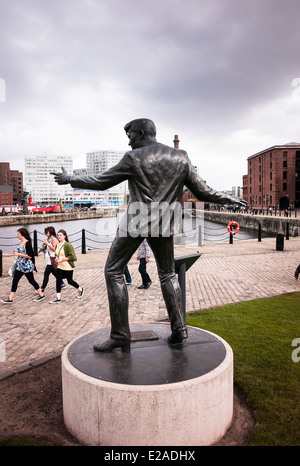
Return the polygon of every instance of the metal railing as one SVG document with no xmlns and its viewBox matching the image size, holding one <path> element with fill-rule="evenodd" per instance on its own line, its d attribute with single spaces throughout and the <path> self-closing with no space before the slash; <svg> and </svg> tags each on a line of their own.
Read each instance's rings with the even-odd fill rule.
<svg viewBox="0 0 300 466">
<path fill-rule="evenodd" d="M 221 206 L 222 207 L 211 207 L 206 211 L 211 212 L 219 212 L 230 213 L 243 214 L 263 216 L 276 217 L 294 218 L 298 218 L 299 209 L 287 209 L 271 208 L 273 209 L 267 208 L 261 208 L 249 207 L 245 209 L 243 208 L 234 208 L 232 209 Z"/>
<path fill-rule="evenodd" d="M 239 230 L 238 236 L 228 232 L 227 226 L 226 225 L 216 228 L 204 226 L 204 230 L 200 227 L 186 231 L 179 235 L 175 235 L 175 238 L 184 235 L 185 240 L 185 244 L 195 243 L 197 240 L 198 246 L 202 246 L 203 242 L 223 242 L 227 241 L 231 244 L 235 241 L 249 239 L 249 237 L 245 238 L 245 234 Z M 85 229 L 82 229 L 74 233 L 69 234 L 68 237 L 75 250 L 81 249 L 81 254 L 86 254 L 86 250 L 101 249 L 108 249 L 115 237 L 115 234 L 101 235 L 91 232 Z M 33 234 L 33 247 L 34 255 L 38 256 L 40 250 L 43 244 L 45 238 L 45 234 L 34 229 Z M 2 240 L 11 240 L 11 237 L 0 237 L 1 243 L 2 246 L 14 248 L 18 246 L 19 243 L 9 244 L 3 244 Z M 258 241 L 261 241 L 262 236 L 261 229 L 261 223 L 258 224 L 257 237 Z M 2 276 L 3 267 L 2 266 L 2 251 L 0 248 L 0 276 Z M 289 239 L 289 221 L 286 224 L 286 239 Z"/>
</svg>

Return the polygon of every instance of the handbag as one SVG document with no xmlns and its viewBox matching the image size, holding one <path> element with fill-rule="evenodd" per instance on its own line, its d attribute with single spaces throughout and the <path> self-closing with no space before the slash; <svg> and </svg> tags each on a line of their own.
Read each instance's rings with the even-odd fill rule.
<svg viewBox="0 0 300 466">
<path fill-rule="evenodd" d="M 57 270 L 57 263 L 55 259 L 56 259 L 55 255 L 54 257 L 50 256 L 51 266 L 54 272 L 55 271 Z"/>
<path fill-rule="evenodd" d="M 8 272 L 8 273 L 13 279 L 14 275 L 16 268 L 16 262 L 17 262 L 16 260 L 10 268 Z"/>
</svg>

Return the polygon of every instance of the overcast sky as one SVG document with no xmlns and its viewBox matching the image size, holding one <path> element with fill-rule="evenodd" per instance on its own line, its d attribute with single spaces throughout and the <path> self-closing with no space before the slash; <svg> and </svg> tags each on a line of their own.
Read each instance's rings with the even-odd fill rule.
<svg viewBox="0 0 300 466">
<path fill-rule="evenodd" d="M 229 189 L 234 185 L 242 185 L 242 176 L 247 173 L 247 157 L 273 145 L 300 141 L 299 125 L 300 103 L 300 0 L 44 0 L 0 0 L 0 161 L 9 161 L 13 169 L 24 170 L 24 156 L 49 152 L 74 156 L 74 168 L 85 167 L 85 153 L 91 150 L 128 150 L 128 142 L 123 126 L 131 119 L 143 117 L 152 119 L 156 124 L 158 141 L 172 146 L 175 133 L 179 135 L 180 147 L 187 150 L 200 175 L 214 189 Z"/>
</svg>

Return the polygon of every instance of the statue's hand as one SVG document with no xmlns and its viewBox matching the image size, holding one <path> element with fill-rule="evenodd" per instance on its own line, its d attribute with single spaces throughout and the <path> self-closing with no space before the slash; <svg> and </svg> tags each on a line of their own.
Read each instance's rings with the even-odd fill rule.
<svg viewBox="0 0 300 466">
<path fill-rule="evenodd" d="M 228 196 L 227 201 L 228 199 L 228 203 L 233 204 L 237 204 L 242 206 L 246 206 L 247 204 L 247 202 L 241 198 L 239 197 L 232 196 Z"/>
<path fill-rule="evenodd" d="M 62 169 L 62 173 L 56 172 L 51 172 L 50 174 L 54 175 L 54 178 L 55 182 L 61 185 L 70 183 L 71 179 L 71 175 L 67 174 L 63 166 Z"/>
</svg>

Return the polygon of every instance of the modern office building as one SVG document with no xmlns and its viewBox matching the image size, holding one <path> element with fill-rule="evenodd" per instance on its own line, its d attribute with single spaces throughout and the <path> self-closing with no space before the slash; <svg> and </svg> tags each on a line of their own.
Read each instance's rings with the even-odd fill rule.
<svg viewBox="0 0 300 466">
<path fill-rule="evenodd" d="M 86 164 L 87 174 L 93 176 L 99 175 L 110 168 L 115 165 L 120 161 L 124 154 L 124 152 L 112 151 L 93 151 L 86 154 Z"/>
<path fill-rule="evenodd" d="M 103 204 L 106 206 L 117 206 L 123 204 L 126 197 L 127 183 L 123 182 L 105 191 L 98 191 L 80 190 L 74 189 L 74 204 L 86 205 L 97 204 Z M 86 154 L 86 168 L 74 170 L 74 174 L 81 175 L 96 176 L 101 174 L 118 163 L 123 156 L 125 152 L 111 151 L 91 151 Z"/>
<path fill-rule="evenodd" d="M 56 205 L 61 199 L 64 205 L 69 206 L 73 206 L 73 189 L 70 184 L 64 185 L 58 185 L 54 180 L 54 178 L 51 172 L 60 172 L 63 166 L 68 174 L 73 172 L 73 159 L 71 156 L 59 155 L 55 155 L 51 153 L 45 153 L 40 155 L 29 155 L 25 157 L 25 188 L 34 203 L 41 206 L 52 205 Z"/>
<path fill-rule="evenodd" d="M 249 208 L 256 209 L 273 208 L 286 209 L 290 207 L 300 207 L 300 143 L 293 142 L 283 145 L 276 145 L 248 157 L 248 173 L 243 178 L 243 197 L 248 203 Z"/>
</svg>

